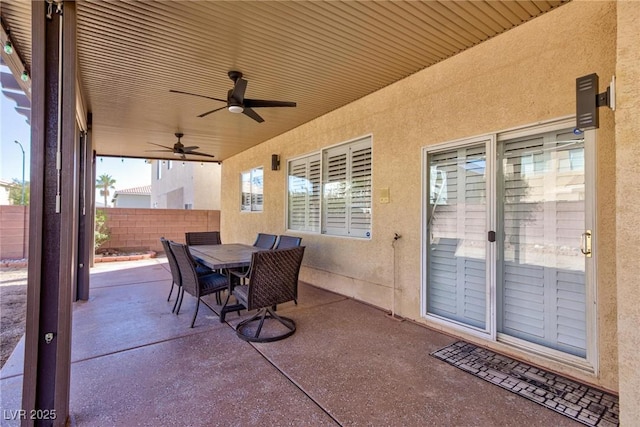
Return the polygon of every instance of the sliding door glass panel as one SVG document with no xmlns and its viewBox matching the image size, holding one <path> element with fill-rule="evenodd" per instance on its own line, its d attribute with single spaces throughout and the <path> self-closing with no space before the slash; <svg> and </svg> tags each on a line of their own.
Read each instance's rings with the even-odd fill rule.
<svg viewBox="0 0 640 427">
<path fill-rule="evenodd" d="M 498 332 L 582 357 L 586 356 L 586 309 L 585 258 L 580 249 L 582 235 L 585 231 L 585 201 L 584 140 L 568 131 L 550 133 L 500 142 L 498 148 L 500 158 L 498 189 L 498 219 L 503 224 L 498 250 Z"/>
<path fill-rule="evenodd" d="M 486 297 L 486 244 L 487 240 L 486 157 L 485 143 L 481 145 L 453 149 L 449 151 L 429 154 L 428 158 L 429 172 L 429 207 L 427 230 L 429 238 L 427 260 L 428 275 L 427 292 L 427 312 L 436 315 L 474 327 L 486 329 L 487 310 Z"/>
</svg>

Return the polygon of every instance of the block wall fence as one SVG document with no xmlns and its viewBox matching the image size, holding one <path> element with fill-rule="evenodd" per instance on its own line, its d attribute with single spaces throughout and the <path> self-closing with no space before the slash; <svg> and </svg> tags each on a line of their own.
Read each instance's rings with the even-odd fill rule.
<svg viewBox="0 0 640 427">
<path fill-rule="evenodd" d="M 0 205 L 0 259 L 4 259 L 17 260 L 27 258 L 28 252 L 29 206 L 5 205 Z"/>
<path fill-rule="evenodd" d="M 162 237 L 182 243 L 185 243 L 185 231 L 220 231 L 220 211 L 198 210 L 163 209 L 111 208 L 98 208 L 106 213 L 107 219 L 106 223 L 111 232 L 110 240 L 101 246 L 104 248 L 141 248 L 161 252 L 165 252 L 158 238 Z"/>
<path fill-rule="evenodd" d="M 124 249 L 143 249 L 164 252 L 159 240 L 160 237 L 185 243 L 184 233 L 188 231 L 220 231 L 220 211 L 216 210 L 145 209 L 129 208 L 98 208 L 106 213 L 107 219 L 106 223 L 112 233 L 109 240 L 101 248 Z M 0 259 L 20 259 L 28 257 L 28 236 L 29 206 L 20 206 L 2 205 L 0 209 Z"/>
</svg>

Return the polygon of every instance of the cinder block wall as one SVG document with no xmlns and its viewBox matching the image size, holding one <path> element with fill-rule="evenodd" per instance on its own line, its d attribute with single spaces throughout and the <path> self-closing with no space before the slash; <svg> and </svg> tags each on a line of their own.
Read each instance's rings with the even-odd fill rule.
<svg viewBox="0 0 640 427">
<path fill-rule="evenodd" d="M 101 246 L 104 248 L 143 248 L 159 252 L 164 251 L 158 238 L 162 237 L 179 242 L 185 243 L 185 231 L 220 231 L 220 211 L 202 210 L 156 209 L 120 208 L 99 208 L 105 212 L 107 217 L 107 225 L 111 232 L 110 240 Z"/>
<path fill-rule="evenodd" d="M 29 211 L 29 206 L 0 205 L 0 259 L 20 259 L 28 257 L 28 233 Z"/>
</svg>

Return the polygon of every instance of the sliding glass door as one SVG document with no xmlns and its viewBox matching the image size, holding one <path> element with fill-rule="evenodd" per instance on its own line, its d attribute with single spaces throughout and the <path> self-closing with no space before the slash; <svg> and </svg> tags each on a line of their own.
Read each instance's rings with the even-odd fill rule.
<svg viewBox="0 0 640 427">
<path fill-rule="evenodd" d="M 590 189 L 585 160 L 588 152 L 583 135 L 576 135 L 570 130 L 557 125 L 448 144 L 425 151 L 425 298 L 424 311 L 426 316 L 486 335 L 490 339 L 527 343 L 564 354 L 586 358 L 589 344 L 589 312 L 588 308 L 591 246 L 592 216 L 589 212 Z"/>
</svg>

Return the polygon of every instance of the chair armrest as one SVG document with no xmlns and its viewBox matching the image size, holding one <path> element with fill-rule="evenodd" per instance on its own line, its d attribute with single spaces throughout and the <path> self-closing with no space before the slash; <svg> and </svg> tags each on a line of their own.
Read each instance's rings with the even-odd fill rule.
<svg viewBox="0 0 640 427">
<path fill-rule="evenodd" d="M 233 276 L 237 277 L 239 282 L 243 285 L 245 284 L 246 279 L 249 275 L 251 270 L 247 269 L 246 271 L 238 270 L 229 270 L 229 272 L 230 276 Z"/>
</svg>

